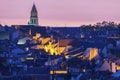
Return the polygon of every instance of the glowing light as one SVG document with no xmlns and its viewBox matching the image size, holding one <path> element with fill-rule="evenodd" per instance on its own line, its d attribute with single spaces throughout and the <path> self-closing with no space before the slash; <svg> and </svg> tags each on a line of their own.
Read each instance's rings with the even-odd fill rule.
<svg viewBox="0 0 120 80">
<path fill-rule="evenodd" d="M 57 46 L 56 48 L 56 44 L 54 44 L 51 42 L 49 42 L 49 44 L 44 46 L 44 50 L 47 52 L 48 52 L 52 55 L 56 54 L 56 55 L 60 54 L 58 52 Z"/>
<path fill-rule="evenodd" d="M 27 42 L 22 41 L 18 41 L 17 45 L 18 44 L 25 44 Z"/>
<path fill-rule="evenodd" d="M 68 59 L 69 57 L 69 55 L 66 55 L 65 58 Z"/>
<path fill-rule="evenodd" d="M 26 51 L 29 51 L 29 48 L 27 46 Z"/>
<path fill-rule="evenodd" d="M 28 60 L 34 60 L 34 58 L 25 58 Z"/>
<path fill-rule="evenodd" d="M 84 70 L 83 68 L 83 72 L 86 72 L 85 68 Z"/>
<path fill-rule="evenodd" d="M 67 70 L 52 70 L 51 69 L 50 74 L 67 74 L 68 73 Z"/>
<path fill-rule="evenodd" d="M 41 34 L 37 33 L 35 34 L 37 35 L 33 36 L 33 39 L 37 40 L 38 39 L 41 37 Z"/>
<path fill-rule="evenodd" d="M 120 66 L 116 66 L 116 69 L 119 70 L 120 70 Z"/>
</svg>

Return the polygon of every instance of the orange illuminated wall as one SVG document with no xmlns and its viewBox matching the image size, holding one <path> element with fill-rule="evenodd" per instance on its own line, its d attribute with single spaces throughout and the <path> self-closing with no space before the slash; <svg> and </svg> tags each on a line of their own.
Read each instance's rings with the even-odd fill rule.
<svg viewBox="0 0 120 80">
<path fill-rule="evenodd" d="M 90 51 L 90 58 L 89 59 L 91 60 L 98 56 L 98 49 L 96 48 L 91 48 Z"/>
</svg>

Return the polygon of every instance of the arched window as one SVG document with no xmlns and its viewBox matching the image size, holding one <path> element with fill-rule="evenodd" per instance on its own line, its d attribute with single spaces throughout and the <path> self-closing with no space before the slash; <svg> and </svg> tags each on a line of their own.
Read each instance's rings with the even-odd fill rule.
<svg viewBox="0 0 120 80">
<path fill-rule="evenodd" d="M 34 19 L 34 24 L 36 24 L 36 19 Z"/>
</svg>

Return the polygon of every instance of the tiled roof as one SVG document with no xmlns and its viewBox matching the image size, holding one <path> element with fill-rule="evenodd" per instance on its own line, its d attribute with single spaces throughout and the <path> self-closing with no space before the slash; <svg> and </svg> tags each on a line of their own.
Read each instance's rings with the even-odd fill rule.
<svg viewBox="0 0 120 80">
<path fill-rule="evenodd" d="M 70 39 L 62 39 L 64 40 L 59 40 L 59 46 L 61 47 L 65 47 L 69 45 L 70 45 L 70 43 L 74 40 Z"/>
</svg>

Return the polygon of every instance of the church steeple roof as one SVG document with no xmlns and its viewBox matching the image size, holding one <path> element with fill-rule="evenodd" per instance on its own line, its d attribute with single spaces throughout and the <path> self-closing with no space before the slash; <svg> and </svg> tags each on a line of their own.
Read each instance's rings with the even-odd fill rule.
<svg viewBox="0 0 120 80">
<path fill-rule="evenodd" d="M 35 5 L 34 3 L 31 11 L 32 12 L 37 12 L 37 10 Z"/>
</svg>

